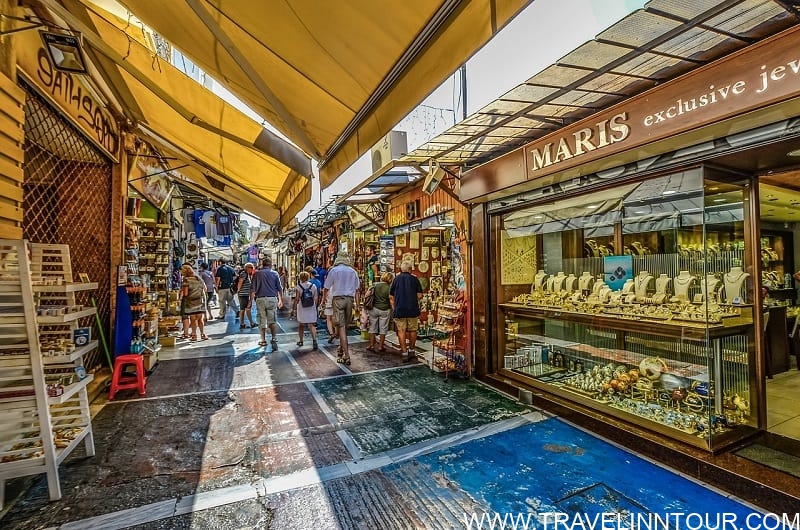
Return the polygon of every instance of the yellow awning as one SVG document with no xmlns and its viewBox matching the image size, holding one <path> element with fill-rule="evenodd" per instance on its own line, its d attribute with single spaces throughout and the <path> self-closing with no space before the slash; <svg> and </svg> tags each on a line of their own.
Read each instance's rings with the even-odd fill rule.
<svg viewBox="0 0 800 530">
<path fill-rule="evenodd" d="M 168 148 L 171 154 L 192 165 L 191 169 L 184 170 L 194 183 L 213 194 L 222 194 L 227 200 L 263 218 L 266 222 L 275 222 L 279 216 L 284 224 L 301 209 L 310 197 L 310 159 L 285 141 L 282 146 L 259 124 L 172 66 L 159 59 L 137 40 L 128 38 L 117 26 L 122 23 L 112 15 L 94 6 L 89 9 L 78 1 L 66 0 L 66 10 L 56 5 L 47 6 L 71 26 L 82 33 L 84 44 L 129 117 L 135 121 L 141 133 Z M 287 155 L 280 161 L 258 149 L 265 141 Z"/>
<path fill-rule="evenodd" d="M 122 0 L 132 12 L 299 146 L 321 162 L 321 185 L 328 186 L 513 17 L 531 0 L 359 0 L 323 2 L 317 0 L 271 1 L 235 0 L 196 0 L 174 1 L 154 0 Z"/>
</svg>

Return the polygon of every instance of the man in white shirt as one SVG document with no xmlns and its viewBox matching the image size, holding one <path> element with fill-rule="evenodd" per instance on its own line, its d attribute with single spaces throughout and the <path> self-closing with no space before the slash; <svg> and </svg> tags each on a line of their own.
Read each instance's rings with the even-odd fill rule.
<svg viewBox="0 0 800 530">
<path fill-rule="evenodd" d="M 360 281 L 357 273 L 351 266 L 351 261 L 349 255 L 341 250 L 337 255 L 334 265 L 327 274 L 324 287 L 324 300 L 331 296 L 334 315 L 334 320 L 338 326 L 340 343 L 340 349 L 337 362 L 347 365 L 351 364 L 347 334 L 347 330 L 353 321 L 354 297 L 360 286 Z"/>
</svg>

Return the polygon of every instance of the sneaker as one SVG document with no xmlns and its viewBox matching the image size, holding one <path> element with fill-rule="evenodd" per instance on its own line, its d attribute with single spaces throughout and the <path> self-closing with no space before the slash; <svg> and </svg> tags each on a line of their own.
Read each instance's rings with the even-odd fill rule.
<svg viewBox="0 0 800 530">
<path fill-rule="evenodd" d="M 328 344 L 333 344 L 334 341 L 334 337 L 333 336 L 329 336 L 329 338 L 327 340 Z"/>
<path fill-rule="evenodd" d="M 274 352 L 275 351 L 278 349 L 278 343 L 276 340 L 272 340 L 271 342 L 271 346 Z"/>
<path fill-rule="evenodd" d="M 412 361 L 414 359 L 415 355 L 411 351 L 407 351 L 403 356 L 403 363 L 408 363 Z"/>
</svg>

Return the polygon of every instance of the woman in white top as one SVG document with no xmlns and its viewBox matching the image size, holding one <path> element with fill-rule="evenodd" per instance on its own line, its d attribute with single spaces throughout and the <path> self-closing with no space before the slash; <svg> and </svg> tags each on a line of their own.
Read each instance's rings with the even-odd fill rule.
<svg viewBox="0 0 800 530">
<path fill-rule="evenodd" d="M 299 283 L 295 288 L 293 303 L 293 313 L 296 315 L 298 323 L 298 333 L 299 339 L 296 346 L 303 346 L 304 331 L 305 327 L 308 327 L 313 343 L 313 351 L 318 349 L 316 324 L 318 316 L 318 307 L 319 295 L 317 287 L 309 281 L 310 277 L 308 272 L 303 271 L 298 275 Z M 303 301 L 308 299 L 308 303 Z"/>
</svg>

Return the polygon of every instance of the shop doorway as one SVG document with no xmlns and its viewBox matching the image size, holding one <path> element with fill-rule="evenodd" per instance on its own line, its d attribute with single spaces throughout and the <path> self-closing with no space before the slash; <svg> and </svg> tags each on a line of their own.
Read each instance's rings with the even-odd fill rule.
<svg viewBox="0 0 800 530">
<path fill-rule="evenodd" d="M 761 264 L 762 268 L 761 287 L 764 298 L 765 314 L 769 314 L 764 336 L 768 373 L 766 385 L 767 430 L 772 433 L 800 441 L 800 409 L 797 405 L 800 400 L 800 372 L 797 361 L 800 350 L 800 307 L 798 297 L 800 282 L 792 276 L 800 267 L 800 169 L 759 177 L 759 193 Z"/>
<path fill-rule="evenodd" d="M 86 274 L 99 285 L 93 296 L 104 331 L 108 334 L 111 302 L 111 228 L 111 189 L 112 163 L 70 123 L 32 88 L 22 82 L 22 88 L 26 91 L 23 201 L 24 207 L 23 238 L 36 243 L 57 243 L 69 245 L 74 271 Z M 98 348 L 83 358 L 87 371 L 103 365 L 102 350 Z M 92 337 L 99 337 L 96 324 L 92 323 Z M 90 300 L 80 300 L 88 306 Z"/>
</svg>

